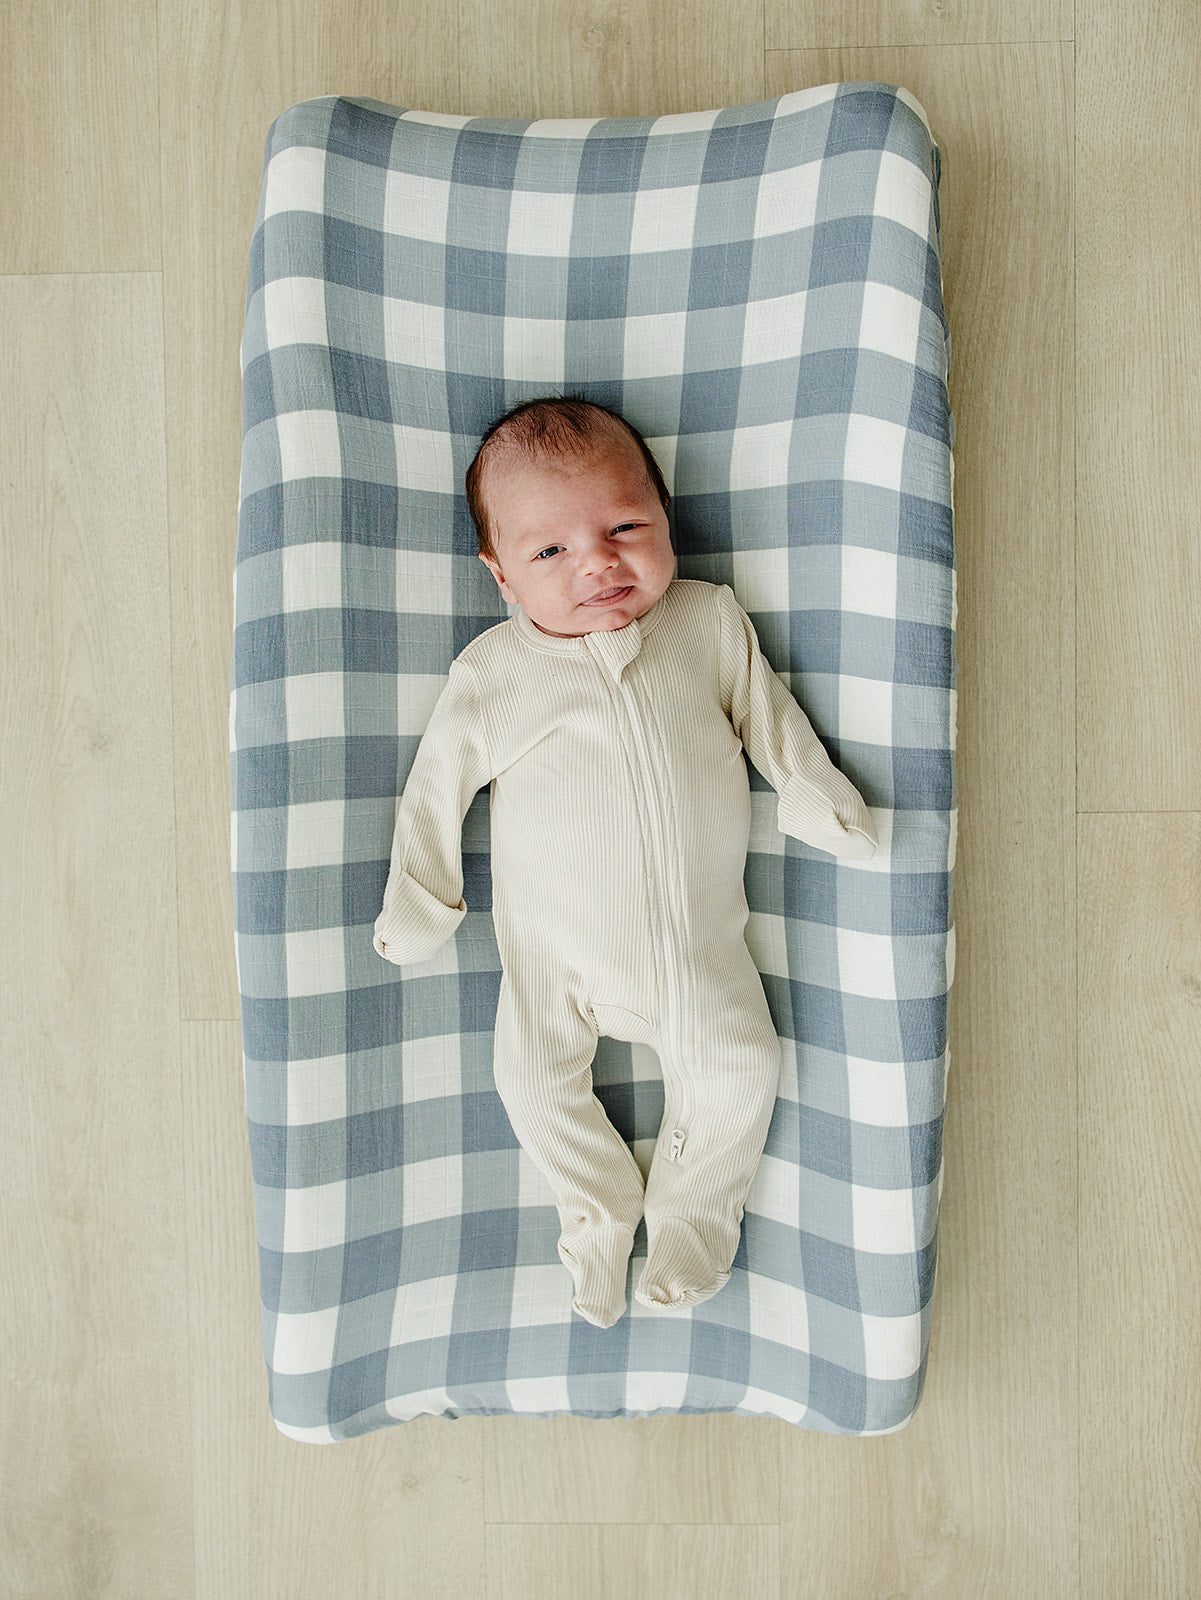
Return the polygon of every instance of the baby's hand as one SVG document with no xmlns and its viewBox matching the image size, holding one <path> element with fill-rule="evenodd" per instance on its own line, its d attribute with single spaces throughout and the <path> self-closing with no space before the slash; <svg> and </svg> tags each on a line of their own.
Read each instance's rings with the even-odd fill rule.
<svg viewBox="0 0 1201 1600">
<path fill-rule="evenodd" d="M 875 825 L 868 809 L 854 786 L 831 764 L 818 780 L 798 774 L 790 781 L 780 796 L 777 821 L 781 831 L 814 847 L 846 859 L 868 860 L 875 856 L 878 843 Z"/>
<path fill-rule="evenodd" d="M 397 965 L 408 965 L 429 960 L 441 949 L 466 914 L 466 904 L 462 898 L 456 906 L 446 906 L 410 875 L 399 871 L 391 873 L 386 888 L 384 907 L 374 925 L 372 942 L 377 954 Z"/>
<path fill-rule="evenodd" d="M 841 827 L 838 835 L 829 846 L 823 845 L 819 847 L 829 849 L 836 855 L 849 859 L 870 860 L 876 854 L 878 842 L 873 824 L 870 833 L 862 828 L 853 827 L 847 828 Z"/>
</svg>

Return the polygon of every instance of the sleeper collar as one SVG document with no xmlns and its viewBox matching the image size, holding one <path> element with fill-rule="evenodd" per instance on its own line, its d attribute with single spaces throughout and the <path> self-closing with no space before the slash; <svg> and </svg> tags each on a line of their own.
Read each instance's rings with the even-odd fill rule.
<svg viewBox="0 0 1201 1600">
<path fill-rule="evenodd" d="M 546 633 L 537 627 L 520 606 L 511 619 L 520 637 L 533 648 L 548 654 L 582 657 L 588 655 L 604 666 L 616 682 L 620 682 L 622 672 L 638 653 L 645 637 L 661 618 L 666 602 L 666 591 L 641 619 L 635 618 L 619 630 L 600 631 L 580 636 L 561 638 Z"/>
</svg>

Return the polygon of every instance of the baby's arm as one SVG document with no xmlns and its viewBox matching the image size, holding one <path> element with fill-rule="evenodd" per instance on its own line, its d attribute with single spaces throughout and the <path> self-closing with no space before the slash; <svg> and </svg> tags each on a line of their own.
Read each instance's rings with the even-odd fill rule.
<svg viewBox="0 0 1201 1600">
<path fill-rule="evenodd" d="M 779 796 L 777 819 L 781 831 L 823 850 L 848 858 L 869 859 L 876 853 L 877 835 L 871 815 L 855 787 L 831 762 L 804 712 L 762 655 L 754 626 L 728 585 L 721 586 L 719 597 L 722 706 L 756 767 L 770 779 Z"/>
<path fill-rule="evenodd" d="M 390 868 L 381 912 L 374 925 L 373 944 L 377 953 L 398 966 L 428 960 L 442 947 L 465 915 L 461 846 L 462 824 L 474 795 L 491 777 L 476 684 L 470 669 L 455 659 L 420 744 L 397 809 Z"/>
</svg>

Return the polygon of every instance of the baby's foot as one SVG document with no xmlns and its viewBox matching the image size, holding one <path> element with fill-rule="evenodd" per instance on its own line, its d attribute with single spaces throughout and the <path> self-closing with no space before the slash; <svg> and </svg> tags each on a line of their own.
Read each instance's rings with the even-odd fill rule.
<svg viewBox="0 0 1201 1600">
<path fill-rule="evenodd" d="M 575 1237 L 568 1247 L 560 1240 L 558 1253 L 572 1275 L 576 1292 L 572 1305 L 577 1314 L 596 1326 L 607 1329 L 620 1319 L 626 1308 L 625 1290 L 627 1266 L 634 1239 L 633 1230 L 621 1223 L 594 1227 Z"/>
<path fill-rule="evenodd" d="M 635 1292 L 635 1298 L 649 1309 L 659 1311 L 692 1307 L 712 1297 L 728 1282 L 730 1273 L 717 1269 L 703 1241 L 693 1225 L 683 1218 L 669 1216 L 660 1219 L 653 1225 L 648 1222 L 648 1253 L 644 1269 Z"/>
</svg>

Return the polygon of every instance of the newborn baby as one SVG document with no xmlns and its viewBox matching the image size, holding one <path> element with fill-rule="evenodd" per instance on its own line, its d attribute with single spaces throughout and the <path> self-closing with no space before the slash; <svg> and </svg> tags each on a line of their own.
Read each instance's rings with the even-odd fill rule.
<svg viewBox="0 0 1201 1600">
<path fill-rule="evenodd" d="M 777 789 L 780 830 L 835 855 L 867 860 L 877 847 L 873 821 L 856 788 L 832 765 L 802 710 L 761 654 L 753 625 L 728 586 L 675 578 L 664 482 L 644 439 L 615 413 L 581 400 L 547 399 L 519 405 L 490 428 L 466 477 L 483 560 L 516 613 L 477 637 L 452 663 L 398 805 L 389 876 L 373 942 L 378 954 L 400 965 L 432 958 L 464 916 L 460 827 L 476 791 L 490 783 L 493 914 L 503 972 L 493 1040 L 495 1084 L 520 1143 L 554 1188 L 561 1229 L 558 1253 L 574 1279 L 574 1311 L 598 1327 L 609 1327 L 625 1312 L 627 1266 L 639 1217 L 646 1216 L 647 1256 L 635 1298 L 652 1312 L 697 1306 L 725 1286 L 738 1244 L 745 1199 L 763 1150 L 777 1090 L 781 1051 L 760 977 L 745 944 L 749 785 L 742 749 Z M 591 1067 L 599 1035 L 652 1046 L 662 1065 L 666 1109 L 645 1189 L 638 1165 L 592 1091 Z"/>
</svg>

